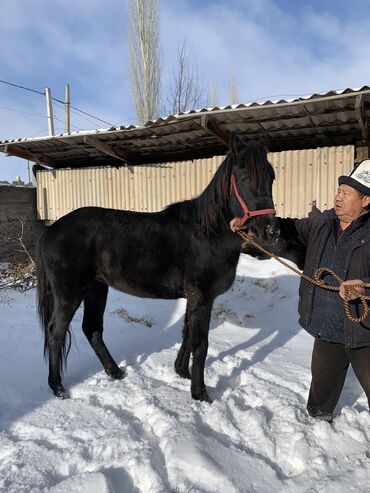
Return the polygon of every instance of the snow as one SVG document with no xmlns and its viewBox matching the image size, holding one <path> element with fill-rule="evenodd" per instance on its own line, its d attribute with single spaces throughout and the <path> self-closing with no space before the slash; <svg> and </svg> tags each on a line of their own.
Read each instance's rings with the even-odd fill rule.
<svg viewBox="0 0 370 493">
<path fill-rule="evenodd" d="M 350 372 L 332 424 L 310 418 L 305 409 L 310 380 L 310 359 L 312 340 L 297 324 L 298 276 L 273 260 L 259 261 L 242 254 L 233 288 L 215 301 L 210 330 L 210 343 L 205 376 L 213 405 L 192 401 L 190 394 L 190 382 L 175 375 L 173 364 L 180 345 L 185 301 L 144 300 L 111 290 L 105 315 L 105 339 L 114 357 L 127 372 L 125 380 L 113 381 L 103 371 L 80 329 L 82 312 L 78 311 L 72 324 L 73 342 L 64 382 L 71 392 L 70 400 L 59 400 L 52 395 L 47 385 L 47 367 L 44 361 L 42 336 L 36 316 L 35 288 L 22 293 L 9 289 L 0 291 L 0 492 L 105 493 L 122 493 L 284 492 L 368 492 L 370 488 L 370 417 L 365 396 L 354 375 Z"/>
</svg>

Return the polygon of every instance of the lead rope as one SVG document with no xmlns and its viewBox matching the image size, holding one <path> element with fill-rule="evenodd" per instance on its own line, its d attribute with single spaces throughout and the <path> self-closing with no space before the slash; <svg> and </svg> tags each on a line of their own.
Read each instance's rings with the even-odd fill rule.
<svg viewBox="0 0 370 493">
<path fill-rule="evenodd" d="M 360 287 L 370 288 L 370 283 L 363 283 L 349 286 L 345 286 L 345 291 L 344 308 L 347 318 L 354 323 L 360 323 L 369 315 L 369 307 L 367 301 L 370 301 L 370 296 L 360 294 L 355 288 Z M 331 286 L 321 279 L 324 273 L 328 273 L 333 276 L 336 281 L 340 284 L 343 282 L 343 279 L 331 270 L 327 268 L 323 267 L 316 269 L 313 279 L 290 265 L 274 254 L 266 250 L 254 241 L 251 235 L 239 230 L 235 231 L 241 236 L 246 243 L 252 245 L 264 253 L 273 258 L 289 269 L 294 272 L 307 281 L 324 289 L 332 291 L 339 292 L 339 286 Z M 353 294 L 360 299 L 363 307 L 363 313 L 357 318 L 353 317 L 350 311 L 349 300 L 349 296 Z"/>
</svg>

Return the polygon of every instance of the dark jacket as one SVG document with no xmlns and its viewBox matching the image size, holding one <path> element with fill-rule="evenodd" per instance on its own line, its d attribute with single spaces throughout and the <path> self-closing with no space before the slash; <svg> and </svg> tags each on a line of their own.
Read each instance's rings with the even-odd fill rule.
<svg viewBox="0 0 370 493">
<path fill-rule="evenodd" d="M 332 231 L 332 224 L 336 217 L 334 209 L 303 219 L 279 219 L 286 226 L 294 226 L 299 241 L 306 245 L 306 256 L 304 268 L 304 273 L 311 277 L 319 266 L 326 243 Z M 370 212 L 365 215 L 361 217 L 362 226 L 359 233 L 351 245 L 344 270 L 344 280 L 359 279 L 370 284 Z M 370 315 L 360 324 L 353 323 L 344 314 L 344 344 L 349 347 L 355 347 L 370 346 Z M 322 289 L 301 278 L 299 293 L 299 302 L 298 311 L 300 316 L 299 323 L 303 328 L 307 328 L 311 321 L 314 296 L 315 289 Z M 351 313 L 356 317 L 363 311 L 359 300 L 350 301 Z"/>
</svg>

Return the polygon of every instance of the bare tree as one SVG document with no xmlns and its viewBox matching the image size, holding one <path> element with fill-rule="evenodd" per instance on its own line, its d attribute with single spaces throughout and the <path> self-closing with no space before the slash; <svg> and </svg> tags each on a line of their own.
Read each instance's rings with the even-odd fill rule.
<svg viewBox="0 0 370 493">
<path fill-rule="evenodd" d="M 34 263 L 34 260 L 32 256 L 32 252 L 36 239 L 36 235 L 32 230 L 32 223 L 30 215 L 24 214 L 20 212 L 16 214 L 16 219 L 8 223 L 0 229 L 0 240 L 1 244 L 0 253 L 8 258 L 10 251 L 13 260 L 18 260 L 28 261 L 33 267 Z"/>
<path fill-rule="evenodd" d="M 31 215 L 19 213 L 14 220 L 1 225 L 0 230 L 0 256 L 8 261 L 0 266 L 0 289 L 14 288 L 20 291 L 24 291 L 33 287 L 37 284 L 35 273 L 35 263 L 32 255 L 35 248 L 36 234 L 34 230 Z"/>
<path fill-rule="evenodd" d="M 229 88 L 229 102 L 231 105 L 240 103 L 239 97 L 239 93 L 238 82 L 234 73 L 230 81 Z"/>
<path fill-rule="evenodd" d="M 211 81 L 210 85 L 209 96 L 208 95 L 209 105 L 211 107 L 215 107 L 219 105 L 218 94 L 216 85 L 214 81 Z"/>
<path fill-rule="evenodd" d="M 173 72 L 170 84 L 169 95 L 167 99 L 169 104 L 169 112 L 174 114 L 197 108 L 206 104 L 205 90 L 203 83 L 199 78 L 198 71 L 196 63 L 191 63 L 191 53 L 187 46 L 186 37 L 181 46 L 178 45 L 177 54 L 177 69 Z"/>
<path fill-rule="evenodd" d="M 159 117 L 161 76 L 162 66 L 161 55 L 159 45 L 159 18 L 157 4 L 157 0 L 130 0 L 129 5 L 129 22 L 130 32 L 129 36 L 130 58 L 130 75 L 131 89 L 136 109 L 137 116 L 139 123 L 143 125 L 149 120 Z"/>
</svg>

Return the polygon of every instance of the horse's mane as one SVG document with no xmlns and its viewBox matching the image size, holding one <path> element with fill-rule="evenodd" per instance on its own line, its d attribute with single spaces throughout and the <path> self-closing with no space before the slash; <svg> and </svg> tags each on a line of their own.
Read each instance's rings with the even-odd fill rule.
<svg viewBox="0 0 370 493">
<path fill-rule="evenodd" d="M 230 151 L 203 192 L 197 197 L 193 199 L 169 205 L 166 209 L 169 212 L 177 211 L 180 222 L 191 222 L 198 223 L 202 232 L 207 236 L 213 233 L 216 233 L 220 226 L 227 224 L 227 218 L 225 217 L 226 207 L 230 198 L 230 182 L 235 158 L 245 163 L 245 177 L 251 183 L 252 187 L 258 188 L 260 184 L 267 180 L 273 180 L 275 176 L 273 168 L 267 159 L 267 154 L 265 148 L 256 142 L 249 142 L 240 151 L 237 156 Z"/>
<path fill-rule="evenodd" d="M 267 158 L 267 151 L 265 146 L 254 141 L 251 141 L 246 144 L 245 148 L 241 150 L 238 156 L 242 161 L 248 163 L 245 172 L 246 179 L 250 182 L 252 187 L 258 189 L 263 182 L 267 179 L 273 181 L 275 178 L 275 173 L 273 168 Z"/>
<path fill-rule="evenodd" d="M 200 196 L 194 200 L 197 210 L 198 219 L 202 230 L 207 236 L 216 231 L 220 223 L 225 223 L 224 211 L 230 197 L 230 183 L 234 159 L 234 155 L 230 152 L 216 172 L 213 178 Z"/>
<path fill-rule="evenodd" d="M 193 199 L 171 204 L 165 210 L 169 213 L 176 214 L 180 222 L 185 223 L 195 223 L 199 225 L 202 232 L 207 236 L 216 231 L 220 223 L 225 221 L 223 212 L 228 202 L 230 195 L 230 181 L 233 163 L 233 155 L 229 153 L 218 169 L 210 182 L 203 192 L 197 197 Z"/>
</svg>

